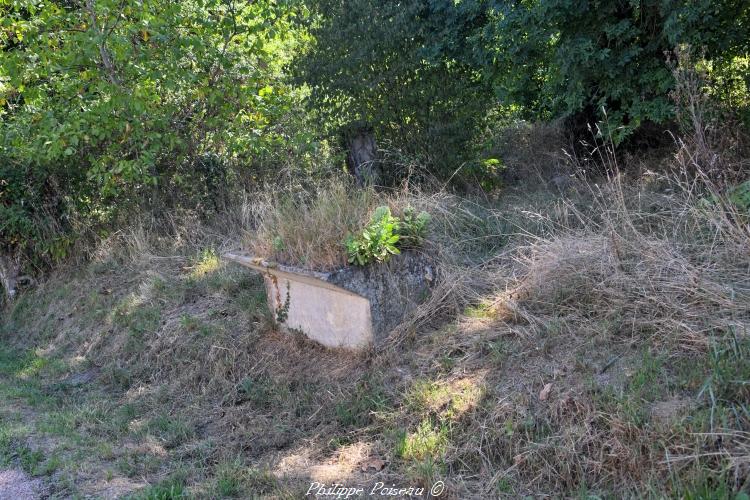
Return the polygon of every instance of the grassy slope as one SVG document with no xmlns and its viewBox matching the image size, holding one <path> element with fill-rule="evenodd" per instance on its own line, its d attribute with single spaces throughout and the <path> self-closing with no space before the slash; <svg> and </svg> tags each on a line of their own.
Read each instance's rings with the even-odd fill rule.
<svg viewBox="0 0 750 500">
<path fill-rule="evenodd" d="M 658 276 L 691 275 L 677 244 L 666 253 L 649 239 L 618 240 L 625 232 L 580 229 L 580 221 L 542 241 L 531 235 L 516 236 L 501 263 L 481 270 L 484 295 L 458 315 L 443 315 L 378 352 L 355 356 L 330 350 L 274 331 L 265 308 L 261 279 L 245 270 L 222 265 L 212 253 L 193 248 L 130 259 L 104 257 L 82 269 L 56 275 L 38 289 L 24 295 L 3 315 L 0 347 L 0 466 L 16 466 L 44 479 L 52 496 L 127 496 L 165 499 L 184 493 L 197 497 L 301 497 L 312 481 L 370 487 L 379 481 L 400 486 L 427 486 L 446 480 L 448 497 L 471 498 L 535 495 L 725 498 L 744 487 L 750 446 L 747 384 L 750 377 L 750 344 L 747 339 L 748 305 L 747 267 L 732 261 L 706 261 L 688 291 Z M 577 218 L 554 199 L 539 210 L 551 224 L 541 224 L 536 233 Z M 526 200 L 506 213 L 524 213 L 529 207 Z M 728 288 L 715 288 L 717 267 Z"/>
</svg>

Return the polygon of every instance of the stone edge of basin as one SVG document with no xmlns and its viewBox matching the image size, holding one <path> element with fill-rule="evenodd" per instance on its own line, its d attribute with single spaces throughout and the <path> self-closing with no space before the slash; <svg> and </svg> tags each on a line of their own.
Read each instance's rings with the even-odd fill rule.
<svg viewBox="0 0 750 500">
<path fill-rule="evenodd" d="M 429 256 L 420 252 L 406 252 L 378 266 L 347 266 L 328 272 L 322 272 L 281 264 L 256 257 L 245 251 L 224 253 L 224 258 L 264 273 L 285 274 L 304 279 L 312 284 L 365 298 L 369 301 L 375 344 L 379 344 L 393 328 L 400 324 L 405 315 L 419 304 L 423 295 L 430 290 L 435 281 L 437 269 Z"/>
<path fill-rule="evenodd" d="M 286 265 L 271 261 L 268 261 L 262 258 L 254 256 L 248 252 L 240 251 L 225 252 L 222 257 L 228 260 L 260 270 L 276 270 L 292 274 L 303 275 L 319 279 L 327 282 L 332 273 L 321 272 L 293 266 Z"/>
</svg>

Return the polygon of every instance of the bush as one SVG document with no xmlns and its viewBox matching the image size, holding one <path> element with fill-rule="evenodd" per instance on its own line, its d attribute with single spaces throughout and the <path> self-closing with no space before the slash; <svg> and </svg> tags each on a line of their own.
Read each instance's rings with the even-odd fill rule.
<svg viewBox="0 0 750 500">
<path fill-rule="evenodd" d="M 402 218 L 394 217 L 391 213 L 390 208 L 386 206 L 380 206 L 375 211 L 368 225 L 357 235 L 349 235 L 345 242 L 349 263 L 362 266 L 373 262 L 385 262 L 393 255 L 400 253 L 400 249 L 415 248 L 421 246 L 425 240 L 430 216 L 425 212 L 421 212 L 416 216 L 414 209 L 410 207 L 405 208 Z"/>
<path fill-rule="evenodd" d="M 392 216 L 390 209 L 386 206 L 381 206 L 376 209 L 368 225 L 357 236 L 349 235 L 345 241 L 349 263 L 363 266 L 373 262 L 385 262 L 393 255 L 401 253 L 397 246 L 400 238 L 399 233 L 399 219 Z"/>
</svg>

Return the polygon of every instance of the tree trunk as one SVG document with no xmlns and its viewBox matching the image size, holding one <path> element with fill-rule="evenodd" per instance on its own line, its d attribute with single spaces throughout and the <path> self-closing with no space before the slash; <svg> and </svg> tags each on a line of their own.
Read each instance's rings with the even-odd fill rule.
<svg viewBox="0 0 750 500">
<path fill-rule="evenodd" d="M 360 129 L 348 137 L 347 142 L 348 151 L 347 160 L 347 164 L 350 172 L 355 178 L 358 186 L 373 185 L 378 185 L 382 182 L 380 166 L 377 161 L 377 150 L 374 135 L 371 130 L 364 129 Z"/>
<path fill-rule="evenodd" d="M 0 253 L 0 285 L 4 291 L 7 301 L 11 302 L 14 298 L 17 292 L 18 279 L 21 268 L 20 254 L 16 253 Z"/>
</svg>

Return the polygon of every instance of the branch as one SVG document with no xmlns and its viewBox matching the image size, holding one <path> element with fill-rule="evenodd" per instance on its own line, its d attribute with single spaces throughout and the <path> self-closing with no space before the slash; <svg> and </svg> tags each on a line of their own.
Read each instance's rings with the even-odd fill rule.
<svg viewBox="0 0 750 500">
<path fill-rule="evenodd" d="M 86 7 L 88 11 L 92 27 L 100 39 L 98 47 L 103 66 L 111 83 L 120 87 L 120 81 L 117 75 L 115 68 L 105 44 L 106 37 L 103 32 L 99 28 L 94 4 L 94 0 L 86 0 Z"/>
</svg>

